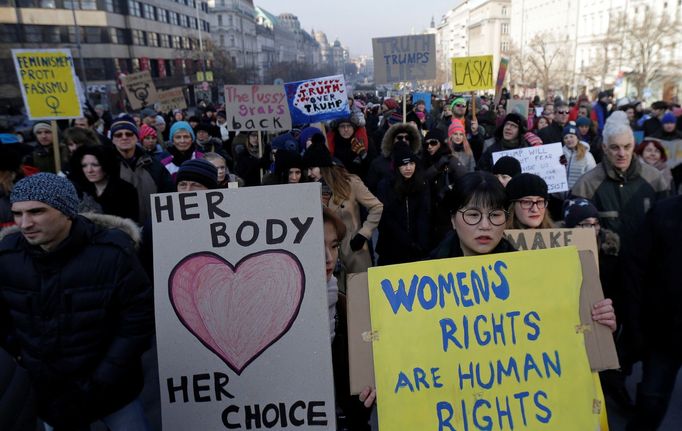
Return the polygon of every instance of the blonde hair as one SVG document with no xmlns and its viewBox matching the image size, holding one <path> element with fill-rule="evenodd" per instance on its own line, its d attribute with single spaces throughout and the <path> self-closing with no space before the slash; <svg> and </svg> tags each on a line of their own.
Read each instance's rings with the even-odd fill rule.
<svg viewBox="0 0 682 431">
<path fill-rule="evenodd" d="M 350 177 L 351 174 L 342 166 L 333 166 L 331 167 L 320 167 L 320 172 L 323 179 L 330 188 L 332 192 L 332 199 L 335 204 L 340 205 L 345 200 L 349 199 L 351 194 Z"/>
<path fill-rule="evenodd" d="M 463 139 L 462 146 L 463 144 L 464 153 L 470 156 L 473 156 L 473 152 L 466 136 L 466 134 L 463 134 Z M 453 136 L 454 136 L 454 132 L 452 135 L 448 137 L 448 142 L 450 142 L 451 141 Z M 454 147 L 450 146 L 450 149 L 454 152 L 453 148 Z M 454 140 L 452 143 L 454 144 Z"/>
</svg>

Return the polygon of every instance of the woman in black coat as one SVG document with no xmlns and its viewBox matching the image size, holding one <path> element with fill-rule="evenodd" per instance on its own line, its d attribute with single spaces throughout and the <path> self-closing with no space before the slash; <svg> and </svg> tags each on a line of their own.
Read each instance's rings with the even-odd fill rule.
<svg viewBox="0 0 682 431">
<path fill-rule="evenodd" d="M 93 199 L 101 208 L 102 213 L 135 220 L 139 217 L 138 197 L 135 187 L 129 183 L 119 178 L 119 165 L 112 149 L 102 146 L 84 146 L 77 149 L 74 153 L 71 160 L 71 174 L 70 178 L 76 187 L 82 200 Z"/>
<path fill-rule="evenodd" d="M 377 197 L 384 205 L 384 209 L 379 226 L 379 237 L 376 250 L 379 255 L 378 265 L 386 265 L 418 261 L 424 258 L 429 250 L 429 219 L 430 197 L 429 188 L 416 167 L 416 157 L 406 144 L 396 145 L 393 154 L 393 163 L 396 173 L 392 178 L 385 178 L 379 183 Z"/>
</svg>

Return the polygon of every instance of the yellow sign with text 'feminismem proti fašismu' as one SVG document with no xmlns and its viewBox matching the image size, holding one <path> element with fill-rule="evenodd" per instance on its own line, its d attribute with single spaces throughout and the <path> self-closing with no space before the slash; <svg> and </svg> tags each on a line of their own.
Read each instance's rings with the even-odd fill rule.
<svg viewBox="0 0 682 431">
<path fill-rule="evenodd" d="M 77 77 L 74 70 L 74 60 L 69 49 L 13 49 L 12 54 L 24 102 L 29 119 L 34 120 L 50 120 L 74 118 L 79 118 L 83 116 Z"/>
<path fill-rule="evenodd" d="M 599 430 L 599 415 L 593 407 L 598 400 L 580 327 L 579 299 L 582 276 L 579 255 L 574 247 L 437 260 L 369 269 L 369 284 L 374 361 L 380 429 L 460 431 L 479 430 Z"/>
</svg>

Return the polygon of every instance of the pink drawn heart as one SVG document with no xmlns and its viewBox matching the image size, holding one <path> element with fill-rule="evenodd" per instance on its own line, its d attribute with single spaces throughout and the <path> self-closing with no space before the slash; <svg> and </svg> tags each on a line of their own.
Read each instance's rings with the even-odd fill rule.
<svg viewBox="0 0 682 431">
<path fill-rule="evenodd" d="M 195 253 L 186 257 L 175 266 L 169 278 L 169 296 L 175 312 L 183 324 L 198 340 L 219 357 L 238 375 L 253 361 L 288 332 L 297 316 L 302 302 L 305 288 L 305 278 L 302 266 L 296 256 L 284 250 L 272 250 L 252 254 L 245 257 L 234 266 L 216 254 L 208 252 Z"/>
</svg>

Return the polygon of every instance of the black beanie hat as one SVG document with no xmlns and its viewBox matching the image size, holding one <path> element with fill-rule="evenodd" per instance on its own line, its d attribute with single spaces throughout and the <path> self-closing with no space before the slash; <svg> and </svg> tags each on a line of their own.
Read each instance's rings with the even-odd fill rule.
<svg viewBox="0 0 682 431">
<path fill-rule="evenodd" d="M 214 189 L 218 188 L 217 180 L 218 174 L 217 168 L 210 162 L 204 159 L 192 159 L 181 164 L 176 177 L 176 185 L 183 181 L 193 181 L 203 185 L 209 189 Z"/>
<path fill-rule="evenodd" d="M 0 144 L 0 171 L 16 172 L 19 169 L 21 161 L 20 156 L 18 152 L 11 149 L 5 147 L 9 146 Z"/>
<path fill-rule="evenodd" d="M 295 168 L 304 169 L 303 159 L 297 152 L 284 149 L 278 150 L 275 156 L 275 174 L 280 175 L 288 176 L 289 169 Z"/>
<path fill-rule="evenodd" d="M 528 173 L 522 173 L 510 180 L 506 187 L 507 196 L 509 201 L 517 200 L 527 196 L 539 196 L 547 199 L 549 196 L 547 183 L 540 177 L 536 175 Z"/>
<path fill-rule="evenodd" d="M 411 162 L 416 162 L 416 156 L 411 150 L 407 143 L 399 142 L 394 147 L 392 154 L 393 163 L 396 168 L 407 164 Z"/>
<path fill-rule="evenodd" d="M 516 158 L 508 156 L 503 156 L 494 164 L 492 172 L 495 175 L 507 175 L 513 178 L 522 173 L 520 162 Z"/>
<path fill-rule="evenodd" d="M 598 218 L 599 216 L 597 208 L 588 200 L 584 198 L 567 199 L 563 205 L 563 211 L 564 223 L 566 228 L 573 228 L 579 224 L 582 221 L 588 218 Z"/>
<path fill-rule="evenodd" d="M 305 152 L 303 156 L 303 165 L 308 168 L 319 167 L 329 167 L 333 166 L 332 158 L 330 153 L 324 142 L 318 141 L 312 143 Z"/>
<path fill-rule="evenodd" d="M 434 139 L 438 140 L 440 143 L 444 143 L 446 139 L 445 135 L 442 130 L 438 129 L 433 129 L 429 131 L 428 131 L 425 137 L 424 142 Z"/>
</svg>

